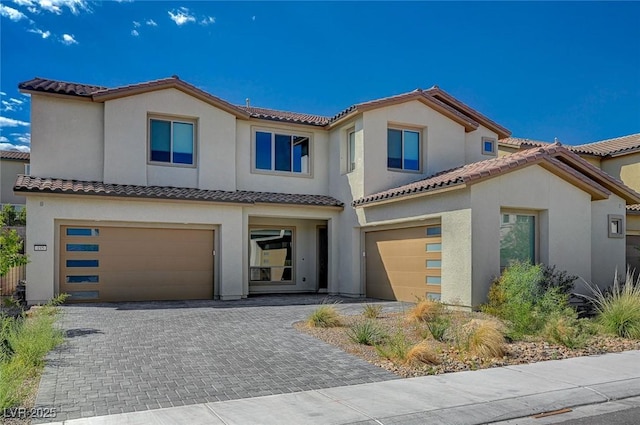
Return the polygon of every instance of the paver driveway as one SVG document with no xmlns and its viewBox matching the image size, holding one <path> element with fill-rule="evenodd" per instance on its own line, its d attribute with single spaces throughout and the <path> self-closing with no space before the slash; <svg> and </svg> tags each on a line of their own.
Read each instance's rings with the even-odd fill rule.
<svg viewBox="0 0 640 425">
<path fill-rule="evenodd" d="M 61 323 L 68 336 L 67 343 L 50 353 L 35 404 L 42 407 L 57 407 L 58 421 L 68 419 L 283 393 L 395 379 L 396 376 L 292 328 L 292 323 L 304 319 L 315 307 L 324 297 L 310 296 L 271 297 L 267 296 L 232 302 L 209 301 L 130 303 L 64 306 Z M 343 299 L 338 307 L 342 312 L 355 314 L 361 310 L 362 304 Z M 387 302 L 387 309 L 399 308 L 399 304 Z"/>
</svg>

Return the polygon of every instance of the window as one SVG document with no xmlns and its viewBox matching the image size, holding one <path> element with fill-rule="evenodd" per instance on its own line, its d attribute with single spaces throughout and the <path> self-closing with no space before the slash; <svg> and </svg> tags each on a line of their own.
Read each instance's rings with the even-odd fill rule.
<svg viewBox="0 0 640 425">
<path fill-rule="evenodd" d="M 535 216 L 526 214 L 502 214 L 500 230 L 500 265 L 501 269 L 508 267 L 514 261 L 528 262 L 532 264 L 536 262 L 536 235 Z"/>
<path fill-rule="evenodd" d="M 160 119 L 152 118 L 149 121 L 149 136 L 150 154 L 149 158 L 151 162 L 156 162 L 179 165 L 195 165 L 194 153 L 195 141 L 195 123 L 187 120 Z"/>
<path fill-rule="evenodd" d="M 486 137 L 482 137 L 482 154 L 487 155 L 495 155 L 496 151 L 495 146 L 497 141 L 493 138 Z"/>
<path fill-rule="evenodd" d="M 624 216 L 620 215 L 608 215 L 608 238 L 624 238 Z"/>
<path fill-rule="evenodd" d="M 95 228 L 67 228 L 66 231 L 66 235 L 69 236 L 99 236 L 99 229 Z"/>
<path fill-rule="evenodd" d="M 283 134 L 265 131 L 255 131 L 255 169 L 260 170 L 302 174 L 310 174 L 310 137 L 306 135 L 299 135 Z"/>
<path fill-rule="evenodd" d="M 413 171 L 419 171 L 420 167 L 420 133 L 416 131 L 388 128 L 388 168 L 395 169 Z"/>
<path fill-rule="evenodd" d="M 293 283 L 293 229 L 262 228 L 250 229 L 250 280 L 256 282 Z"/>
<path fill-rule="evenodd" d="M 30 164 L 24 164 L 24 174 L 26 175 L 30 175 Z"/>
<path fill-rule="evenodd" d="M 355 129 L 352 129 L 347 132 L 347 172 L 352 172 L 355 168 Z"/>
</svg>

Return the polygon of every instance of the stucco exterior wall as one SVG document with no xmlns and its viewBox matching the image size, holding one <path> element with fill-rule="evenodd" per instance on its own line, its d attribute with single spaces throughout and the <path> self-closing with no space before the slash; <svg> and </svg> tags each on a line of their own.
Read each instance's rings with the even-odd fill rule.
<svg viewBox="0 0 640 425">
<path fill-rule="evenodd" d="M 117 99 L 105 102 L 104 118 L 105 122 L 104 135 L 105 144 L 104 155 L 104 181 L 108 183 L 146 185 L 155 185 L 206 189 L 235 190 L 236 186 L 235 175 L 236 117 L 175 89 L 165 89 Z M 195 167 L 179 167 L 168 165 L 148 164 L 148 118 L 149 114 L 197 120 L 196 129 Z"/>
<path fill-rule="evenodd" d="M 538 230 L 538 262 L 556 266 L 561 269 L 590 281 L 592 269 L 588 259 L 592 258 L 592 244 L 598 241 L 591 236 L 591 196 L 560 178 L 536 165 L 533 165 L 471 186 L 473 273 L 473 286 L 472 303 L 475 307 L 485 301 L 491 281 L 500 274 L 500 211 L 525 212 L 537 213 L 536 223 Z"/>
<path fill-rule="evenodd" d="M 610 158 L 602 160 L 601 167 L 607 173 L 623 181 L 628 186 L 637 191 L 640 191 L 640 153 L 635 153 L 633 154 Z"/>
<path fill-rule="evenodd" d="M 30 156 L 31 170 L 31 175 L 41 177 L 52 177 L 93 181 L 103 181 L 104 142 L 103 135 L 103 104 L 79 100 L 71 100 L 33 94 L 31 98 L 31 152 Z"/>
<path fill-rule="evenodd" d="M 624 216 L 626 212 L 626 205 L 624 200 L 613 193 L 608 200 L 594 201 L 591 206 L 592 222 L 591 230 L 592 246 L 591 265 L 592 263 L 592 273 L 591 280 L 586 280 L 603 288 L 612 284 L 616 271 L 623 277 L 626 272 L 626 243 L 625 238 L 610 238 L 608 231 L 608 215 L 612 214 Z"/>
<path fill-rule="evenodd" d="M 590 155 L 580 155 L 582 159 L 599 168 L 602 168 L 602 162 L 600 157 L 598 157 Z"/>
<path fill-rule="evenodd" d="M 235 159 L 237 166 L 237 184 L 238 190 L 297 193 L 325 195 L 329 193 L 329 170 L 327 164 L 329 160 L 329 136 L 326 130 L 311 126 L 289 125 L 260 120 L 241 121 L 237 120 L 237 151 L 234 156 L 229 157 L 228 161 Z M 280 131 L 284 134 L 302 134 L 309 135 L 311 139 L 310 149 L 311 153 L 310 175 L 291 173 L 279 173 L 263 170 L 251 170 L 255 164 L 254 132 L 257 128 L 266 131 Z"/>
<path fill-rule="evenodd" d="M 364 188 L 363 193 L 367 195 L 411 182 L 435 173 L 465 164 L 465 132 L 464 127 L 417 101 L 413 101 L 364 112 L 363 117 L 364 139 L 364 174 L 363 178 Z M 391 170 L 387 168 L 387 130 L 390 126 L 399 128 L 416 129 L 421 130 L 421 172 L 407 172 Z"/>
<path fill-rule="evenodd" d="M 18 174 L 25 174 L 25 165 L 29 162 L 10 160 L 4 160 L 4 159 L 0 161 L 0 203 L 5 204 L 5 203 L 14 204 L 25 204 L 25 197 L 23 196 L 15 195 L 13 191 L 13 187 Z"/>
<path fill-rule="evenodd" d="M 465 134 L 465 162 L 467 164 L 497 157 L 498 155 L 498 135 L 494 132 L 481 125 L 476 130 Z M 495 153 L 491 155 L 482 153 L 483 145 L 482 137 L 492 138 L 494 142 Z"/>
</svg>

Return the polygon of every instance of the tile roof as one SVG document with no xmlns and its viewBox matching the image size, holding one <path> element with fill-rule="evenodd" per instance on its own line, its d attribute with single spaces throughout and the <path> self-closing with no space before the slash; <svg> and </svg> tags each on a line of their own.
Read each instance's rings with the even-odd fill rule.
<svg viewBox="0 0 640 425">
<path fill-rule="evenodd" d="M 353 201 L 352 205 L 357 206 L 402 197 L 473 183 L 488 178 L 522 167 L 546 161 L 551 167 L 560 169 L 582 182 L 585 186 L 604 193 L 611 193 L 604 186 L 615 188 L 617 193 L 627 198 L 640 200 L 640 195 L 617 180 L 587 162 L 557 142 L 543 146 L 527 149 L 508 155 L 487 160 L 464 165 L 460 167 L 438 173 L 425 179 L 373 194 Z M 585 172 L 578 171 L 576 167 L 580 168 Z M 574 163 L 573 167 L 568 163 Z"/>
<path fill-rule="evenodd" d="M 640 148 L 640 133 L 619 137 L 591 143 L 575 146 L 576 150 L 583 152 L 601 156 L 607 156 L 619 154 L 638 149 Z"/>
<path fill-rule="evenodd" d="M 525 146 L 538 147 L 548 145 L 552 143 L 543 141 L 533 140 L 525 138 L 507 137 L 508 138 L 499 139 L 499 144 L 507 145 L 519 148 Z M 564 147 L 569 147 L 568 145 Z"/>
<path fill-rule="evenodd" d="M 291 122 L 301 124 L 305 124 L 317 126 L 325 126 L 330 122 L 330 118 L 324 116 L 300 113 L 275 110 L 250 106 L 242 106 L 238 105 L 237 107 L 249 113 L 251 117 L 262 119 L 278 121 Z"/>
<path fill-rule="evenodd" d="M 85 97 L 91 97 L 92 94 L 100 90 L 106 89 L 106 87 L 69 82 L 53 80 L 36 77 L 34 79 L 20 83 L 18 87 L 23 90 L 52 93 Z"/>
<path fill-rule="evenodd" d="M 627 205 L 626 208 L 628 213 L 636 214 L 640 214 L 640 204 L 629 204 L 631 205 Z"/>
<path fill-rule="evenodd" d="M 478 112 L 454 98 L 435 86 L 427 90 L 417 89 L 413 91 L 396 95 L 359 103 L 351 106 L 331 117 L 303 113 L 282 111 L 258 107 L 233 105 L 194 86 L 181 80 L 176 76 L 167 78 L 113 88 L 43 79 L 38 77 L 19 84 L 19 90 L 78 96 L 90 98 L 95 101 L 103 101 L 118 97 L 126 96 L 142 92 L 172 87 L 182 90 L 214 105 L 221 106 L 229 112 L 246 117 L 250 116 L 255 118 L 326 127 L 331 125 L 354 113 L 365 111 L 392 104 L 417 99 L 463 125 L 467 131 L 472 131 L 478 128 L 479 122 L 501 135 L 509 135 L 509 131 Z"/>
<path fill-rule="evenodd" d="M 112 184 L 95 181 L 94 182 L 51 178 L 44 178 L 19 175 L 13 190 L 17 192 L 40 193 L 52 193 L 117 197 L 126 197 L 156 199 L 167 199 L 249 204 L 263 203 L 274 204 L 288 204 L 309 206 L 342 207 L 343 203 L 336 199 L 328 196 L 316 195 L 245 191 L 204 190 L 200 189 L 157 186 L 147 186 Z"/>
<path fill-rule="evenodd" d="M 0 158 L 2 159 L 15 160 L 24 160 L 29 161 L 30 159 L 30 152 L 14 151 L 7 151 L 3 150 L 1 151 L 0 152 Z"/>
</svg>

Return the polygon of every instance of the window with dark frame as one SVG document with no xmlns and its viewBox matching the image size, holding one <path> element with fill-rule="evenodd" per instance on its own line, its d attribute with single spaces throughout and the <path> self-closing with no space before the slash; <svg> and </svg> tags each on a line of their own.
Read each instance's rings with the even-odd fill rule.
<svg viewBox="0 0 640 425">
<path fill-rule="evenodd" d="M 195 146 L 195 123 L 184 120 L 175 119 L 153 118 L 149 118 L 149 161 L 154 162 L 178 165 L 195 165 L 195 158 L 194 154 Z"/>
<path fill-rule="evenodd" d="M 310 138 L 306 136 L 264 131 L 255 131 L 255 170 L 262 170 L 300 174 L 310 174 Z"/>
<path fill-rule="evenodd" d="M 389 128 L 387 144 L 388 144 L 387 157 L 388 158 L 387 165 L 389 169 L 412 171 L 420 171 L 420 132 L 412 130 Z"/>
</svg>

